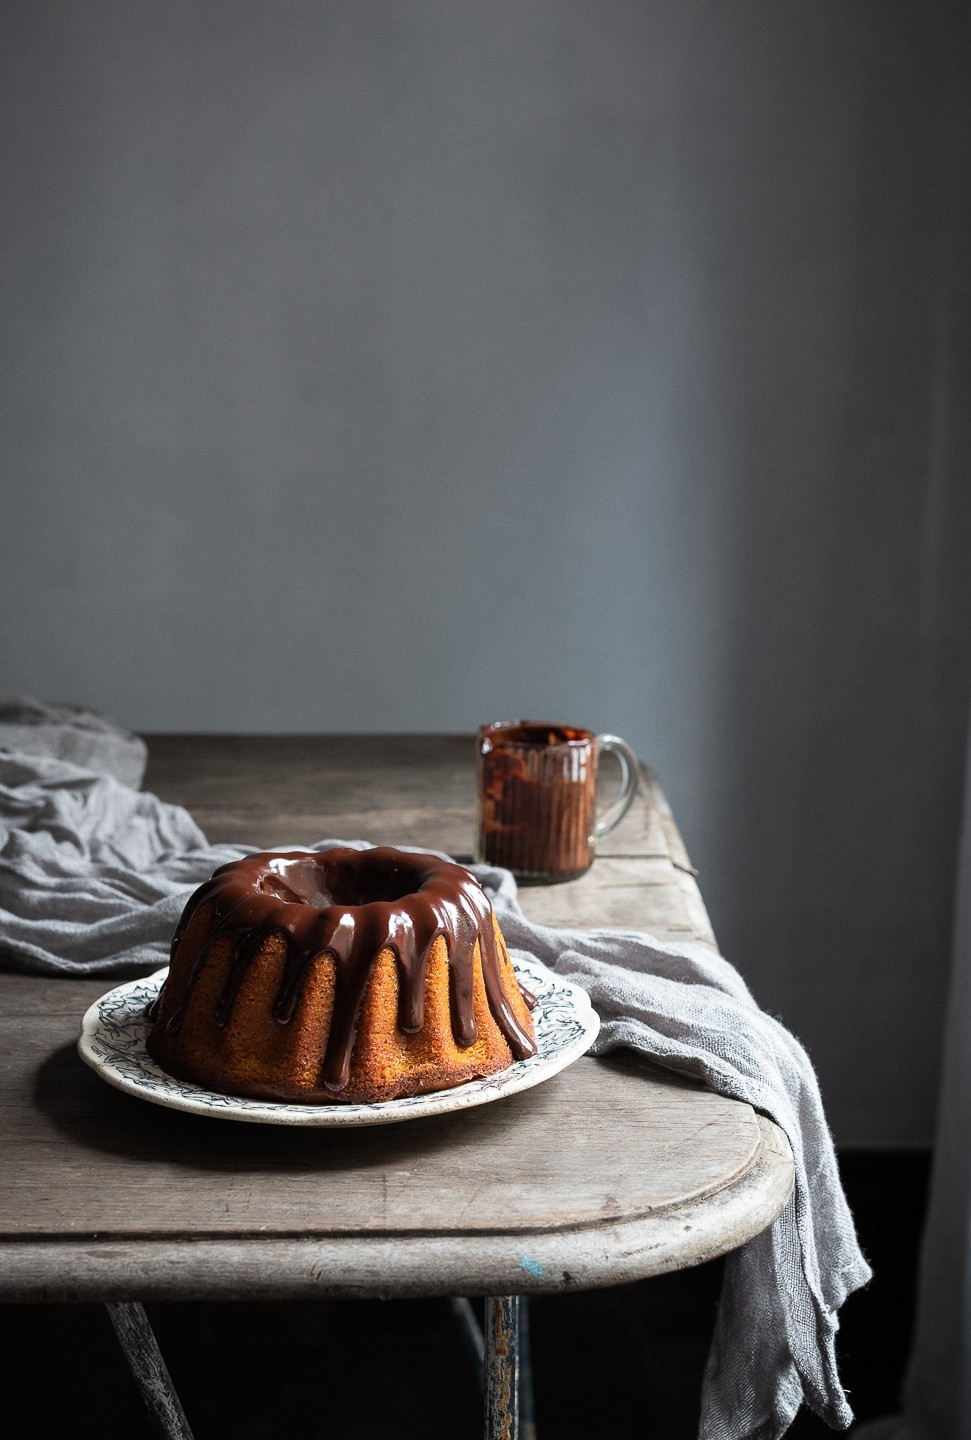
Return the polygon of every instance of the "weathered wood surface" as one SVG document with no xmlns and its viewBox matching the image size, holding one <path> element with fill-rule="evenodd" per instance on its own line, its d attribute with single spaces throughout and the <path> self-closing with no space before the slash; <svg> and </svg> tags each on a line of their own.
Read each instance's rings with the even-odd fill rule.
<svg viewBox="0 0 971 1440">
<path fill-rule="evenodd" d="M 494 1293 L 605 1284 L 680 1267 L 732 1248 L 771 1221 L 790 1192 L 793 1165 L 783 1136 L 751 1110 L 628 1056 L 582 1060 L 540 1087 L 483 1108 L 379 1129 L 327 1131 L 245 1126 L 168 1111 L 114 1091 L 83 1066 L 74 1051 L 81 1014 L 108 985 L 103 981 L 48 981 L 2 974 L 0 985 L 0 1298 L 178 1298 L 237 1295 Z M 190 808 L 210 837 L 266 845 L 348 837 L 433 846 L 464 855 L 472 844 L 471 743 L 452 738 L 157 737 L 146 785 Z M 644 804 L 583 881 L 522 890 L 528 912 L 553 924 L 621 924 L 711 943 L 711 930 L 680 839 L 654 778 L 648 772 Z"/>
<path fill-rule="evenodd" d="M 268 1234 L 472 1233 L 497 1229 L 523 1233 L 651 1213 L 717 1190 L 751 1167 L 760 1142 L 754 1112 L 633 1059 L 580 1063 L 533 1090 L 476 1109 L 375 1130 L 328 1131 L 243 1125 L 167 1110 L 108 1088 L 93 1071 L 79 1067 L 73 1051 L 77 1016 L 91 985 L 67 980 L 57 986 L 77 1007 L 30 1025 L 30 1040 L 16 1038 L 24 1022 L 16 1014 L 0 1022 L 4 1063 L 4 1165 L 0 1183 L 0 1216 L 7 1235 Z M 28 989 L 34 981 L 6 976 L 5 992 Z"/>
<path fill-rule="evenodd" d="M 103 1238 L 99 1237 L 8 1241 L 0 1247 L 0 1298 L 8 1300 L 87 1301 L 141 1298 L 144 1302 L 194 1299 L 265 1300 L 322 1296 L 373 1297 L 531 1293 L 589 1289 L 648 1277 L 711 1260 L 761 1232 L 783 1208 L 792 1188 L 792 1162 L 788 1145 L 778 1128 L 760 1116 L 761 1146 L 754 1165 L 733 1183 L 701 1199 L 632 1221 L 619 1216 L 598 1225 L 520 1235 L 498 1231 L 476 1235 L 473 1242 L 460 1235 L 279 1236 L 246 1235 L 233 1239 Z"/>
<path fill-rule="evenodd" d="M 472 853 L 474 814 L 474 746 L 471 736 L 201 736 L 163 735 L 151 737 L 146 787 L 166 799 L 188 806 L 209 839 L 270 847 L 309 844 L 327 838 L 361 839 L 376 843 L 426 845 L 468 860 Z M 602 842 L 596 864 L 582 879 L 563 885 L 522 887 L 523 910 L 537 921 L 556 926 L 646 928 L 661 938 L 715 941 L 689 858 L 656 775 L 642 765 L 639 798 L 621 825 Z M 602 766 L 602 788 L 606 804 L 616 791 L 616 762 L 609 755 Z"/>
</svg>

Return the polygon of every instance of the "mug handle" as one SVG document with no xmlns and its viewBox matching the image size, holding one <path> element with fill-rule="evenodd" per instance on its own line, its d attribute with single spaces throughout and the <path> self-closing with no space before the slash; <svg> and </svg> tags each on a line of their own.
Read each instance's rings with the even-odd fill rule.
<svg viewBox="0 0 971 1440">
<path fill-rule="evenodd" d="M 639 763 L 637 755 L 631 746 L 620 737 L 612 734 L 600 734 L 598 738 L 600 753 L 615 753 L 621 765 L 622 773 L 620 794 L 601 819 L 596 822 L 592 839 L 595 844 L 614 829 L 626 815 L 636 796 L 638 788 Z"/>
</svg>

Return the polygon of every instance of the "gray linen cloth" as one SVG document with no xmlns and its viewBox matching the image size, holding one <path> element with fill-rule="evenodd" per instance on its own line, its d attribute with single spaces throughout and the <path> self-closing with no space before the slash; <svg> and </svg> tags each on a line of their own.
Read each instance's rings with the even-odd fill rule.
<svg viewBox="0 0 971 1440">
<path fill-rule="evenodd" d="M 0 748 L 25 754 L 55 757 L 98 772 L 110 774 L 124 784 L 137 788 L 142 783 L 147 756 L 145 741 L 96 712 L 67 705 L 41 701 L 28 697 L 0 698 Z"/>
<path fill-rule="evenodd" d="M 800 1044 L 777 1022 L 759 1009 L 738 973 L 726 960 L 701 946 L 664 944 L 640 932 L 559 932 L 528 922 L 518 904 L 515 881 L 507 871 L 473 866 L 491 896 L 513 954 L 530 954 L 585 986 L 603 1022 L 595 1053 L 627 1045 L 667 1068 L 701 1079 L 716 1091 L 751 1104 L 779 1124 L 791 1142 L 796 1168 L 795 1194 L 773 1226 L 730 1256 L 702 1396 L 701 1440 L 773 1440 L 784 1433 L 803 1400 L 835 1428 L 845 1428 L 853 1418 L 837 1375 L 834 1346 L 838 1310 L 848 1294 L 869 1279 L 842 1189 L 813 1069 Z M 249 852 L 249 846 L 211 846 L 185 810 L 133 789 L 108 774 L 58 758 L 7 749 L 0 722 L 0 965 L 48 975 L 139 975 L 166 964 L 171 936 L 188 895 L 219 865 Z M 118 735 L 104 741 L 112 757 L 118 754 Z"/>
</svg>

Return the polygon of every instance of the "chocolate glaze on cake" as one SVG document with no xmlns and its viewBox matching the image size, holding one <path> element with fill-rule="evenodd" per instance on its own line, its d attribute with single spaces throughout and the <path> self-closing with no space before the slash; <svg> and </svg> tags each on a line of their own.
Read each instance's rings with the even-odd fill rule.
<svg viewBox="0 0 971 1440">
<path fill-rule="evenodd" d="M 489 1008 L 516 1060 L 535 1054 L 535 1043 L 514 1013 L 503 990 L 491 903 L 474 877 L 462 867 L 429 854 L 410 854 L 384 846 L 360 851 L 342 847 L 318 852 L 259 853 L 219 868 L 187 903 L 172 943 L 173 956 L 193 918 L 205 907 L 212 907 L 208 937 L 191 970 L 182 1000 L 167 1022 L 167 1031 L 177 1035 L 208 952 L 219 938 L 231 936 L 234 956 L 214 1013 L 215 1025 L 225 1028 L 250 963 L 270 933 L 281 933 L 286 939 L 286 964 L 273 1007 L 274 1020 L 285 1025 L 292 1019 L 313 959 L 327 951 L 333 958 L 337 973 L 336 996 L 322 1072 L 323 1086 L 337 1095 L 347 1084 L 362 1005 L 376 956 L 385 948 L 394 952 L 401 976 L 399 1026 L 407 1034 L 419 1033 L 423 1025 L 426 965 L 436 937 L 444 937 L 448 951 L 452 1028 L 457 1045 L 467 1048 L 478 1039 L 473 1011 L 473 953 L 478 945 Z"/>
</svg>

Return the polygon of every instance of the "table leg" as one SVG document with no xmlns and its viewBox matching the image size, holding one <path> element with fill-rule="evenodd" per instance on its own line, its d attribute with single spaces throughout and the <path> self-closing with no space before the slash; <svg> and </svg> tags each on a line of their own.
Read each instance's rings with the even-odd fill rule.
<svg viewBox="0 0 971 1440">
<path fill-rule="evenodd" d="M 157 1433 L 164 1440 L 193 1440 L 192 1434 L 143 1306 L 138 1302 L 106 1303 L 106 1309 L 128 1364 Z"/>
<path fill-rule="evenodd" d="M 486 1389 L 485 1424 L 485 1440 L 520 1440 L 519 1418 L 520 1296 L 489 1297 L 486 1301 L 485 1364 Z"/>
</svg>

